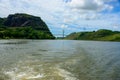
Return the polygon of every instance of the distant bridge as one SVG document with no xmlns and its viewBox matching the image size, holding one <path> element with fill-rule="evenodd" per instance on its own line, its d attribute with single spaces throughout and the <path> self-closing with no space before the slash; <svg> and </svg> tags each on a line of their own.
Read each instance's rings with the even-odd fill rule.
<svg viewBox="0 0 120 80">
<path fill-rule="evenodd" d="M 63 34 L 53 34 L 55 36 L 59 37 L 64 37 L 67 36 L 67 34 L 64 34 L 65 35 L 63 36 Z"/>
<path fill-rule="evenodd" d="M 62 29 L 62 33 L 53 33 L 53 35 L 57 37 L 63 38 L 68 35 L 64 33 L 66 32 L 63 30 Z M 50 32 L 48 31 L 43 31 L 46 32 Z"/>
<path fill-rule="evenodd" d="M 63 38 L 68 35 L 66 33 L 65 35 L 64 29 L 61 34 L 52 34 L 55 36 Z"/>
</svg>

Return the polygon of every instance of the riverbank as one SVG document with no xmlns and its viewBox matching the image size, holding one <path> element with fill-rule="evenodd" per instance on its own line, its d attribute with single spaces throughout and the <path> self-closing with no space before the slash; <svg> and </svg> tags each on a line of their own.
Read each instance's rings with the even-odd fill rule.
<svg viewBox="0 0 120 80">
<path fill-rule="evenodd" d="M 66 36 L 65 40 L 66 39 L 75 40 L 87 40 L 100 41 L 120 41 L 120 31 L 114 31 L 103 29 L 101 29 L 101 30 L 89 32 L 76 32 L 69 34 L 71 35 Z"/>
</svg>

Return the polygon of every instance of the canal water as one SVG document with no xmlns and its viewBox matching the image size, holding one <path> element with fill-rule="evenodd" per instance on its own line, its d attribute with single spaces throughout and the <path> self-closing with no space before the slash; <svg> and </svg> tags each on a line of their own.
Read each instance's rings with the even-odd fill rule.
<svg viewBox="0 0 120 80">
<path fill-rule="evenodd" d="M 109 42 L 91 41 L 86 41 L 66 40 L 0 40 L 0 80 L 120 80 L 120 42 Z"/>
</svg>

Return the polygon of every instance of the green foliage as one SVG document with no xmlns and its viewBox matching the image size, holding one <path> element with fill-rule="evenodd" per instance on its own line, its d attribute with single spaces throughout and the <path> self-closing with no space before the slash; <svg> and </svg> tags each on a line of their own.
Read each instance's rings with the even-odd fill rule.
<svg viewBox="0 0 120 80">
<path fill-rule="evenodd" d="M 0 28 L 0 38 L 3 39 L 15 39 L 13 38 L 17 39 L 15 38 L 20 39 L 54 39 L 54 37 L 52 35 L 42 31 L 36 30 L 30 27 L 25 27 L 21 28 L 11 28 L 3 29 L 5 28 Z"/>
<path fill-rule="evenodd" d="M 39 17 L 34 16 L 22 13 L 19 13 L 10 15 L 6 18 L 0 18 L 0 39 L 15 39 L 13 38 L 17 39 L 15 38 L 20 39 L 54 39 L 55 37 L 53 36 L 45 22 Z"/>
<path fill-rule="evenodd" d="M 0 18 L 0 27 L 3 27 L 4 19 L 2 18 Z"/>
<path fill-rule="evenodd" d="M 95 36 L 98 37 L 102 37 L 107 36 L 112 34 L 114 33 L 110 30 L 101 29 L 97 31 Z"/>
<path fill-rule="evenodd" d="M 120 41 L 120 32 L 118 31 L 114 31 L 103 29 L 101 29 L 99 30 L 95 32 L 96 31 L 90 32 L 83 32 L 73 33 L 67 36 L 66 39 L 80 40 L 95 40 L 108 41 Z"/>
</svg>

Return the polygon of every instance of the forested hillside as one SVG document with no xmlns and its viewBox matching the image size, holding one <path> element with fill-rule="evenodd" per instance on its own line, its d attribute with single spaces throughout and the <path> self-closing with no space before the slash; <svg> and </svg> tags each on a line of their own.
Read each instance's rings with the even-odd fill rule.
<svg viewBox="0 0 120 80">
<path fill-rule="evenodd" d="M 13 39 L 15 38 L 20 39 L 18 38 L 23 39 L 54 39 L 55 37 L 53 36 L 45 22 L 39 17 L 34 16 L 26 14 L 22 14 L 16 13 L 18 14 L 14 14 L 10 15 L 6 18 L 0 18 L 0 38 L 3 39 L 10 39 L 12 38 Z"/>
<path fill-rule="evenodd" d="M 101 30 L 90 32 L 76 32 L 72 33 L 66 37 L 66 39 L 79 40 L 94 40 L 107 41 L 120 41 L 120 32 L 118 31 L 114 31 L 103 29 L 99 29 Z"/>
</svg>

